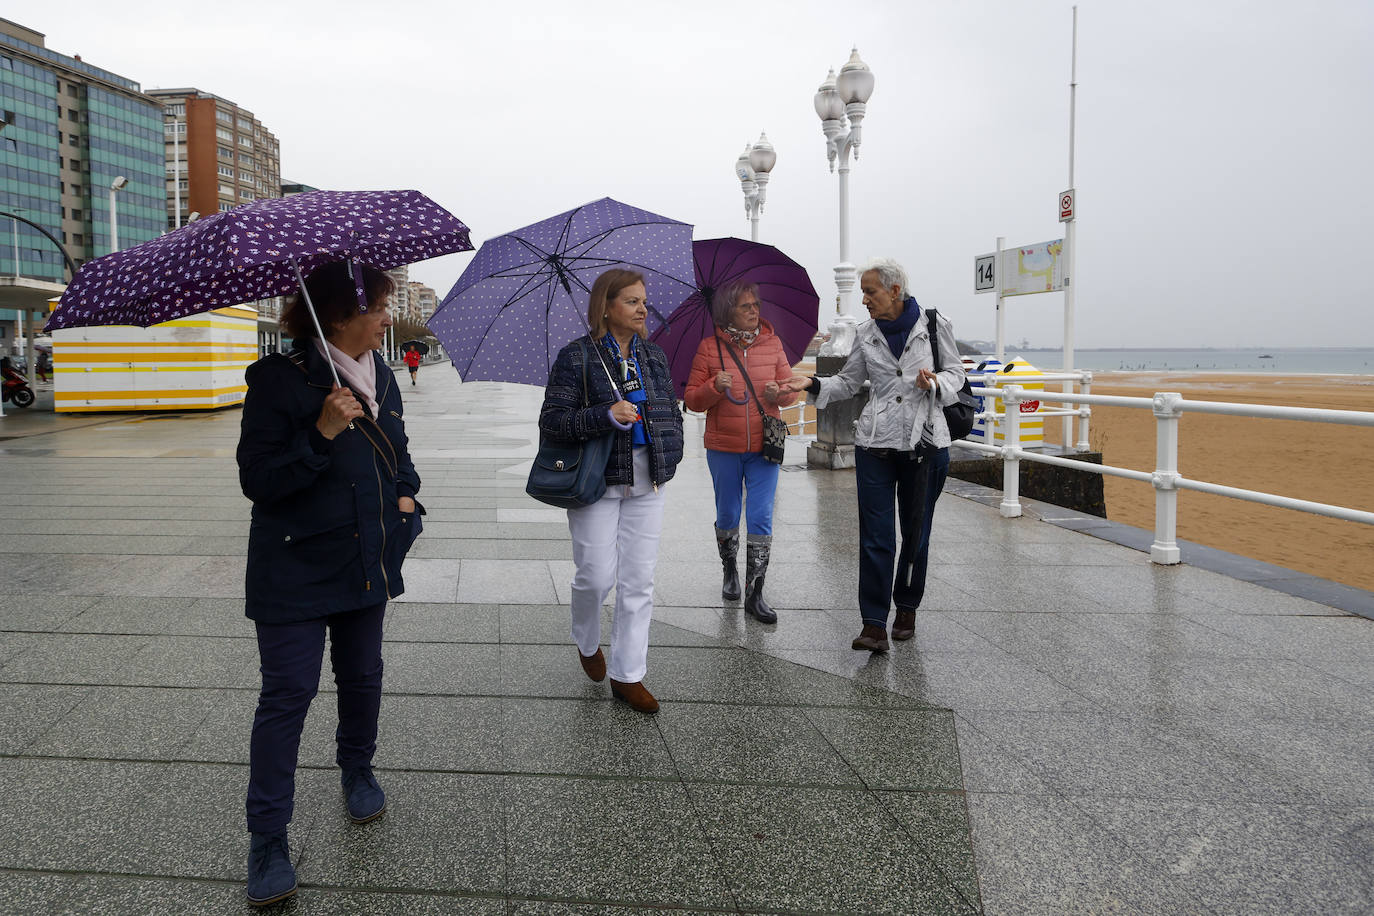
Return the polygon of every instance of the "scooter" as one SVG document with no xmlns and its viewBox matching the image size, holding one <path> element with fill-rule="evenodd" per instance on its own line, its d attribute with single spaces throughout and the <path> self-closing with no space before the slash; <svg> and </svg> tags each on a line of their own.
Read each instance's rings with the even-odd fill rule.
<svg viewBox="0 0 1374 916">
<path fill-rule="evenodd" d="M 26 378 L 13 370 L 7 370 L 4 375 L 3 384 L 0 388 L 0 402 L 11 402 L 22 409 L 34 404 L 35 396 Z"/>
</svg>

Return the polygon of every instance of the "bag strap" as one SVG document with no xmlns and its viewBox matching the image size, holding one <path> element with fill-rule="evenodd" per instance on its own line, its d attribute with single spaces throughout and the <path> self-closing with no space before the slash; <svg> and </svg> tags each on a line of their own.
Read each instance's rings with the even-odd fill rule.
<svg viewBox="0 0 1374 916">
<path fill-rule="evenodd" d="M 587 371 L 587 367 L 588 357 L 585 343 L 580 337 L 578 340 L 579 348 L 583 356 L 582 365 L 582 391 L 584 407 L 590 407 L 589 396 L 589 381 Z"/>
<path fill-rule="evenodd" d="M 942 369 L 942 365 L 939 351 L 937 323 L 938 315 L 937 311 L 929 307 L 926 311 L 928 318 L 928 323 L 929 335 L 931 343 L 934 371 L 938 374 Z"/>
<path fill-rule="evenodd" d="M 727 345 L 732 357 L 745 381 L 757 409 L 763 418 L 768 416 L 762 407 L 758 397 L 755 391 L 748 373 L 732 346 Z M 721 346 L 720 336 L 716 334 L 716 341 L 719 349 Z"/>
</svg>

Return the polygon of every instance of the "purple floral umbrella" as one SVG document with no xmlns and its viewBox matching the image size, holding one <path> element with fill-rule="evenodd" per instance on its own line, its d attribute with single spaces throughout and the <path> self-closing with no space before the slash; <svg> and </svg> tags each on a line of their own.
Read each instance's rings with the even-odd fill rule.
<svg viewBox="0 0 1374 916">
<path fill-rule="evenodd" d="M 510 382 L 543 386 L 560 348 L 587 332 L 586 311 L 593 282 L 606 269 L 621 267 L 644 273 L 650 310 L 647 325 L 650 335 L 663 323 L 662 313 L 654 306 L 676 304 L 692 290 L 691 225 L 604 198 L 485 242 L 427 324 L 440 340 L 462 379 Z"/>
<path fill-rule="evenodd" d="M 710 337 L 715 331 L 710 306 L 716 292 L 733 280 L 758 284 L 761 317 L 770 323 L 781 342 L 790 362 L 794 364 L 800 361 L 817 330 L 819 298 L 804 268 L 773 246 L 732 238 L 698 240 L 693 243 L 696 289 L 669 314 L 670 323 L 651 333 L 650 339 L 665 350 L 678 397 L 683 397 L 691 366 L 700 341 Z"/>
<path fill-rule="evenodd" d="M 385 269 L 454 252 L 472 250 L 467 226 L 418 190 L 391 191 L 315 191 L 284 198 L 259 200 L 201 219 L 162 237 L 89 261 L 78 272 L 46 324 L 47 330 L 98 325 L 151 325 L 225 306 L 288 294 L 301 285 L 301 277 L 323 264 L 348 259 L 361 288 L 360 264 Z"/>
</svg>

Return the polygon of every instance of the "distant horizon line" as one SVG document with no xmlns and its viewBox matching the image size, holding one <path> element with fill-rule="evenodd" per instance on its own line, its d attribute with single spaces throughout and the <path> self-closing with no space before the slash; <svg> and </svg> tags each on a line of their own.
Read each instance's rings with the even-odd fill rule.
<svg viewBox="0 0 1374 916">
<path fill-rule="evenodd" d="M 1362 346 L 1315 346 L 1295 347 L 1235 346 L 1184 347 L 1168 346 L 1102 347 L 1075 345 L 1075 351 L 1116 352 L 1135 352 L 1151 350 L 1166 350 L 1176 352 L 1214 352 L 1252 350 L 1258 350 L 1266 352 L 1287 352 L 1320 350 L 1339 351 L 1374 351 L 1374 345 Z M 1006 342 L 1003 349 L 1037 352 L 1055 352 L 1062 351 L 1062 345 L 1049 347 L 1037 346 L 1014 346 Z M 981 343 L 990 343 L 987 341 L 965 341 L 966 344 Z"/>
</svg>

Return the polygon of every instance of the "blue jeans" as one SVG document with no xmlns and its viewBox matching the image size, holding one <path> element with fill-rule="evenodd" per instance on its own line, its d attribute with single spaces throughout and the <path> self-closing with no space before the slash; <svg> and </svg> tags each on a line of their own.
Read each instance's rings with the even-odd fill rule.
<svg viewBox="0 0 1374 916">
<path fill-rule="evenodd" d="M 742 509 L 742 490 L 747 490 L 747 534 L 771 535 L 774 502 L 779 470 L 779 465 L 765 459 L 761 453 L 732 453 L 707 449 L 707 462 L 712 478 L 716 504 L 716 526 L 723 531 L 733 531 L 739 526 Z"/>
<path fill-rule="evenodd" d="M 252 832 L 272 832 L 285 828 L 292 818 L 298 748 L 306 715 L 320 683 L 326 627 L 329 631 L 331 658 L 337 690 L 339 722 L 336 732 L 336 762 L 344 769 L 370 765 L 375 751 L 382 683 L 382 624 L 386 602 L 375 606 L 292 624 L 257 624 L 262 680 L 262 687 L 252 730 L 250 753 L 250 780 L 246 805 L 248 829 Z"/>
<path fill-rule="evenodd" d="M 942 490 L 949 464 L 949 449 L 924 450 L 922 460 L 915 460 L 912 452 L 856 447 L 855 452 L 860 534 L 859 602 L 863 623 L 885 628 L 893 601 L 901 609 L 914 609 L 920 606 L 926 582 L 930 534 L 935 504 Z M 901 536 L 900 554 L 896 548 L 896 530 L 899 523 Z M 896 580 L 894 585 L 894 558 L 896 562 Z"/>
</svg>

